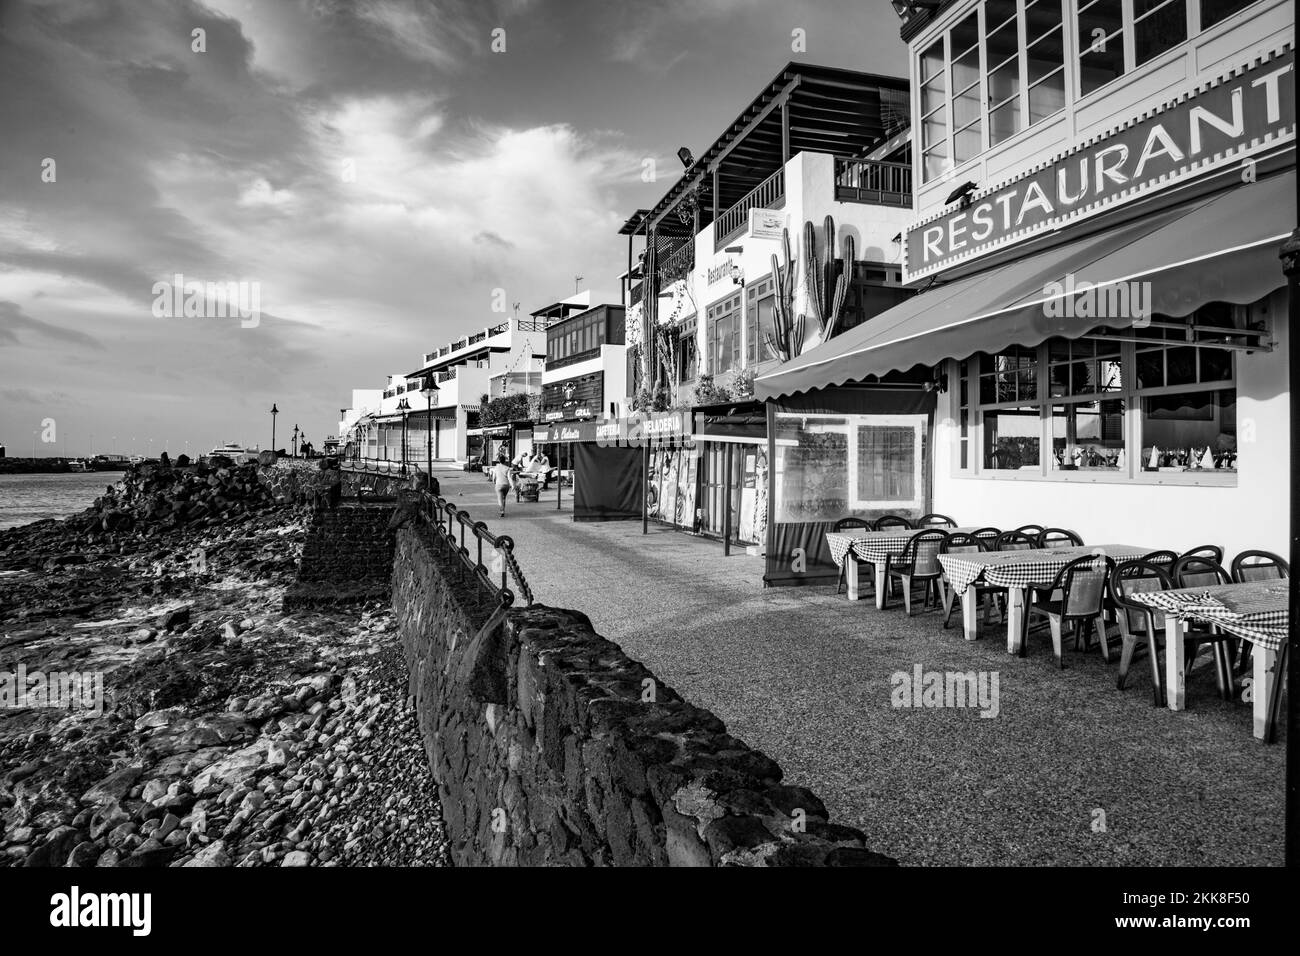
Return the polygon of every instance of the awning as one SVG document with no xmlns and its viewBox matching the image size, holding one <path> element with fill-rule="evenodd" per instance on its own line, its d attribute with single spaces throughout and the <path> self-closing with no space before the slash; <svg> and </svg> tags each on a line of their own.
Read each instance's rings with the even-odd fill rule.
<svg viewBox="0 0 1300 956">
<path fill-rule="evenodd" d="M 1130 282 L 1152 282 L 1150 312 L 1183 317 L 1210 301 L 1252 303 L 1285 283 L 1276 250 L 1294 227 L 1296 178 L 1293 170 L 1160 212 L 924 292 L 755 379 L 756 398 L 768 399 L 851 382 L 981 352 L 995 352 L 1012 345 L 1034 346 L 1051 337 L 1077 338 L 1102 325 L 1117 328 L 1134 325 L 1133 315 L 1062 316 L 1063 309 L 1044 307 L 1072 297 L 1065 291 L 1087 283 L 1104 288 Z"/>
</svg>

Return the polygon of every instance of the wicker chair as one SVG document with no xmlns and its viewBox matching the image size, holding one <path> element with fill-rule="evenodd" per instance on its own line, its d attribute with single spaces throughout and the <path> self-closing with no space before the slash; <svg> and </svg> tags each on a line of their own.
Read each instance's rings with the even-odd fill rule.
<svg viewBox="0 0 1300 956">
<path fill-rule="evenodd" d="M 1072 547 L 1082 547 L 1084 543 L 1081 537 L 1076 533 L 1067 529 L 1055 528 L 1047 528 L 1038 537 L 1037 544 L 1038 548 L 1047 549 L 1062 549 Z"/>
<path fill-rule="evenodd" d="M 1168 573 L 1156 565 L 1138 560 L 1121 562 L 1110 574 L 1111 594 L 1119 609 L 1122 650 L 1116 689 L 1124 690 L 1130 666 L 1139 643 L 1145 647 L 1150 662 L 1155 706 L 1164 706 L 1166 691 L 1158 652 L 1165 635 L 1164 613 L 1132 599 L 1132 595 L 1139 592 L 1171 589 L 1174 583 Z M 1184 637 L 1188 670 L 1201 646 L 1209 643 L 1214 649 L 1220 695 L 1227 699 L 1232 693 L 1231 676 L 1228 667 L 1225 637 L 1212 631 L 1198 629 L 1185 631 Z"/>
<path fill-rule="evenodd" d="M 1189 550 L 1180 555 L 1182 557 L 1189 557 L 1193 556 L 1202 557 L 1207 557 L 1219 564 L 1222 564 L 1224 555 L 1221 547 L 1214 545 L 1202 545 Z"/>
<path fill-rule="evenodd" d="M 950 517 L 940 514 L 932 513 L 924 515 L 916 521 L 916 527 L 920 528 L 935 527 L 957 528 L 957 522 Z"/>
<path fill-rule="evenodd" d="M 858 529 L 873 530 L 872 523 L 864 518 L 850 516 L 839 519 L 833 524 L 832 532 L 839 532 L 850 529 Z M 837 585 L 836 594 L 840 593 L 840 589 L 845 585 L 847 564 L 851 560 L 858 564 L 864 564 L 871 568 L 870 563 L 861 561 L 850 549 L 845 556 L 844 561 L 841 565 Z"/>
<path fill-rule="evenodd" d="M 993 527 L 984 527 L 971 532 L 972 536 L 980 539 L 986 550 L 993 550 L 994 543 L 1002 531 Z"/>
<path fill-rule="evenodd" d="M 916 526 L 909 520 L 902 516 L 890 514 L 882 516 L 875 521 L 874 526 L 875 530 L 882 531 L 894 528 L 912 529 Z"/>
<path fill-rule="evenodd" d="M 1114 564 L 1113 560 L 1103 555 L 1088 554 L 1075 559 L 1060 570 L 1051 584 L 1039 591 L 1037 599 L 1030 602 L 1026 611 L 1026 621 L 1036 615 L 1046 618 L 1051 628 L 1054 656 L 1058 667 L 1064 668 L 1062 649 L 1063 628 L 1068 625 L 1074 631 L 1077 647 L 1081 628 L 1086 624 L 1095 627 L 1101 643 L 1104 658 L 1109 660 L 1104 621 L 1106 583 Z M 1021 641 L 1020 657 L 1026 655 L 1027 641 Z M 1056 601 L 1051 598 L 1058 590 L 1061 596 Z"/>
<path fill-rule="evenodd" d="M 912 589 L 915 581 L 925 582 L 926 592 L 923 608 L 927 606 L 931 590 L 937 588 L 940 600 L 944 598 L 943 573 L 942 568 L 937 559 L 942 544 L 948 537 L 947 533 L 937 528 L 924 530 L 913 536 L 898 557 L 888 556 L 885 565 L 886 580 L 900 579 L 903 589 L 903 596 L 907 615 L 912 617 Z M 888 591 L 882 604 L 887 603 Z"/>
<path fill-rule="evenodd" d="M 1283 558 L 1271 552 L 1259 550 L 1249 550 L 1240 553 L 1232 560 L 1231 571 L 1232 579 L 1237 582 L 1289 579 L 1289 565 Z"/>
</svg>

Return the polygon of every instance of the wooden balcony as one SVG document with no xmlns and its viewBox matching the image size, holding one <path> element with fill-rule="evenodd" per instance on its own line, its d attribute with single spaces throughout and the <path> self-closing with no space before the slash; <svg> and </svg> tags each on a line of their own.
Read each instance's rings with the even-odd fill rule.
<svg viewBox="0 0 1300 956">
<path fill-rule="evenodd" d="M 835 158 L 835 198 L 839 201 L 905 207 L 910 207 L 912 203 L 912 170 L 910 165 L 853 159 Z"/>
<path fill-rule="evenodd" d="M 784 204 L 785 187 L 784 176 L 784 168 L 778 170 L 752 190 L 741 200 L 719 216 L 713 225 L 715 250 L 731 239 L 741 234 L 747 228 L 749 211 L 754 208 L 765 209 L 781 208 Z"/>
</svg>

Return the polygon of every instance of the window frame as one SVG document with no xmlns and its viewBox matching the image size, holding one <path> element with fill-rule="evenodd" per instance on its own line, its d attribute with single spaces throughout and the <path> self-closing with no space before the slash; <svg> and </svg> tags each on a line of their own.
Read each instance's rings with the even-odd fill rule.
<svg viewBox="0 0 1300 956">
<path fill-rule="evenodd" d="M 959 425 L 949 446 L 951 477 L 990 480 L 1072 481 L 1094 483 L 1160 484 L 1236 487 L 1240 471 L 1218 472 L 1155 473 L 1143 471 L 1140 462 L 1144 440 L 1142 432 L 1143 399 L 1169 395 L 1225 391 L 1233 391 L 1240 402 L 1240 360 L 1236 349 L 1218 349 L 1228 355 L 1232 374 L 1226 379 L 1202 379 L 1200 353 L 1214 346 L 1185 343 L 1197 351 L 1197 380 L 1186 384 L 1139 387 L 1136 372 L 1137 342 L 1119 342 L 1121 387 L 1117 390 L 1084 392 L 1055 396 L 1051 395 L 1049 352 L 1054 338 L 1035 346 L 1036 398 L 981 402 L 980 385 L 982 377 L 994 373 L 984 367 L 990 354 L 980 352 L 962 361 L 948 361 L 949 380 L 956 383 L 951 400 Z M 1064 470 L 1053 467 L 1053 412 L 1057 406 L 1106 402 L 1113 400 L 1124 401 L 1123 444 L 1126 465 L 1120 470 L 1096 469 Z M 1038 408 L 1039 436 L 1039 463 L 1033 469 L 996 469 L 985 466 L 985 413 L 1031 406 Z M 1253 306 L 1233 306 L 1238 322 L 1248 321 L 1253 314 Z M 1166 339 L 1161 347 L 1166 356 L 1170 349 L 1184 347 L 1179 341 Z M 968 448 L 967 467 L 961 467 L 962 443 Z M 961 404 L 963 378 L 969 404 Z M 1153 316 L 1155 321 L 1176 321 L 1163 316 Z M 964 438 L 960 426 L 964 421 L 967 426 Z M 1112 330 L 1121 335 L 1132 330 Z M 1088 341 L 1081 337 L 1069 342 Z"/>
</svg>

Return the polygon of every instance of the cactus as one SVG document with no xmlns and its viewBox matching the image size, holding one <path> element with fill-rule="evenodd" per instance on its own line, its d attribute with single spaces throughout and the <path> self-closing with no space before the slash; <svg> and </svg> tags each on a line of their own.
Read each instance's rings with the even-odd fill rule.
<svg viewBox="0 0 1300 956">
<path fill-rule="evenodd" d="M 772 271 L 775 288 L 773 332 L 764 333 L 765 343 L 770 355 L 784 362 L 800 354 L 804 338 L 805 318 L 802 314 L 794 316 L 793 308 L 795 261 L 791 249 L 788 229 L 783 229 L 782 238 L 785 254 L 785 265 L 783 269 L 776 254 L 772 254 Z"/>
<path fill-rule="evenodd" d="M 844 239 L 844 256 L 842 260 L 835 257 L 835 224 L 832 216 L 826 215 L 824 222 L 824 240 L 823 257 L 819 260 L 815 247 L 815 229 L 811 222 L 805 222 L 804 239 L 805 267 L 808 280 L 811 308 L 821 330 L 823 342 L 829 340 L 836 332 L 848 286 L 852 279 L 855 245 L 851 235 Z"/>
</svg>

